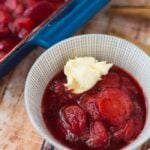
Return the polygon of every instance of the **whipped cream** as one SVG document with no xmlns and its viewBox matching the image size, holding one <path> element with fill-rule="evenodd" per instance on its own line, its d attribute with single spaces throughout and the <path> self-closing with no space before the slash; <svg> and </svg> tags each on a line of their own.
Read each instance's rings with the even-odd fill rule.
<svg viewBox="0 0 150 150">
<path fill-rule="evenodd" d="M 67 82 L 65 85 L 68 89 L 73 91 L 73 93 L 79 94 L 84 92 L 92 88 L 97 82 L 97 81 L 101 80 L 101 76 L 106 75 L 113 64 L 107 64 L 106 61 L 103 61 L 99 62 L 93 57 L 77 57 L 74 59 L 70 59 L 66 64 L 64 67 L 64 74 L 65 74 L 67 78 Z"/>
</svg>

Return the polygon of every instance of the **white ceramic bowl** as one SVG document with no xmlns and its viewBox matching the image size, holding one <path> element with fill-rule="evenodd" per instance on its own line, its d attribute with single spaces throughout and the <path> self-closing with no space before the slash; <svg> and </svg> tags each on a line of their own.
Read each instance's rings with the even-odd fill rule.
<svg viewBox="0 0 150 150">
<path fill-rule="evenodd" d="M 25 89 L 25 103 L 27 112 L 31 121 L 33 125 L 42 137 L 44 138 L 50 143 L 56 147 L 61 150 L 68 150 L 68 148 L 58 142 L 48 131 L 43 121 L 41 113 L 41 102 L 44 90 L 46 86 L 51 79 L 59 70 L 63 69 L 64 65 L 69 58 L 73 58 L 76 56 L 91 56 L 95 57 L 99 60 L 106 60 L 115 64 L 125 69 L 137 79 L 143 89 L 146 98 L 147 106 L 147 117 L 145 126 L 143 130 L 136 140 L 135 140 L 130 144 L 122 149 L 131 150 L 136 149 L 144 142 L 150 137 L 150 58 L 141 50 L 139 48 L 125 40 L 112 36 L 96 34 L 90 35 L 85 35 L 73 37 L 63 41 L 55 45 L 50 48 L 39 57 L 32 67 L 27 78 Z"/>
</svg>

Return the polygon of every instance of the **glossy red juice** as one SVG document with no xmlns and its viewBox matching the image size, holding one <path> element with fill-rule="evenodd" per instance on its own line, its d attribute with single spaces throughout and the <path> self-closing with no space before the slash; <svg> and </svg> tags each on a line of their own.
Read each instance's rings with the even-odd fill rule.
<svg viewBox="0 0 150 150">
<path fill-rule="evenodd" d="M 29 35 L 32 31 L 35 28 L 39 25 L 51 15 L 59 9 L 65 2 L 65 0 L 0 0 L 0 59 L 2 58 L 8 53 L 23 39 Z"/>
<path fill-rule="evenodd" d="M 107 75 L 102 77 L 102 80 L 98 81 L 94 87 L 88 91 L 81 94 L 73 94 L 72 91 L 68 91 L 63 84 L 66 83 L 66 77 L 62 71 L 57 74 L 49 83 L 46 88 L 43 96 L 42 105 L 42 113 L 44 121 L 50 133 L 61 143 L 74 150 L 88 150 L 92 149 L 97 150 L 117 150 L 127 145 L 139 135 L 144 127 L 146 115 L 146 109 L 145 98 L 143 92 L 141 88 L 135 79 L 125 71 L 117 66 L 113 66 Z"/>
</svg>

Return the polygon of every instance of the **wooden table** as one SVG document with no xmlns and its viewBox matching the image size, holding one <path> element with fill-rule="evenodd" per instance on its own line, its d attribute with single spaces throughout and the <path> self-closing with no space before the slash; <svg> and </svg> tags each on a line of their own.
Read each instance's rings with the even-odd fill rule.
<svg viewBox="0 0 150 150">
<path fill-rule="evenodd" d="M 32 65 L 37 58 L 44 51 L 37 47 L 33 52 L 26 57 L 21 63 L 6 76 L 0 80 L 0 140 L 0 150 L 31 150 L 50 149 L 50 145 L 45 142 L 32 126 L 28 118 L 24 105 L 24 87 L 27 74 Z M 143 43 L 150 45 L 150 21 L 146 20 L 135 19 L 127 17 L 119 17 L 121 16 L 110 17 L 106 12 L 108 8 L 99 13 L 85 26 L 76 34 L 97 33 L 107 33 L 113 29 L 118 30 L 131 37 Z M 150 0 L 125 0 L 120 2 L 120 0 L 115 0 L 110 3 L 121 5 L 138 5 L 142 6 L 146 5 L 150 5 Z M 150 149 L 150 142 L 148 142 L 149 146 Z M 144 148 L 147 149 L 149 148 Z"/>
</svg>

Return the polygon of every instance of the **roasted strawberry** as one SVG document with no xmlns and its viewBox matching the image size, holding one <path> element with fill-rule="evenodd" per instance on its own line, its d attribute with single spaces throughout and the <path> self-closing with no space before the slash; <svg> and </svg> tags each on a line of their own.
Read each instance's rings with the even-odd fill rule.
<svg viewBox="0 0 150 150">
<path fill-rule="evenodd" d="M 34 24 L 32 20 L 30 19 L 32 18 L 24 17 L 20 17 L 22 18 L 17 18 L 19 19 L 15 20 L 13 28 L 14 31 L 18 32 L 23 28 L 27 30 L 32 30 L 34 28 Z"/>
<path fill-rule="evenodd" d="M 7 12 L 9 12 L 9 10 L 6 6 L 1 3 L 0 6 L 0 10 Z"/>
<path fill-rule="evenodd" d="M 18 4 L 15 10 L 15 14 L 19 15 L 23 14 L 25 8 L 24 7 L 22 4 Z"/>
<path fill-rule="evenodd" d="M 141 119 L 139 122 L 138 118 L 132 118 L 134 119 L 130 119 L 126 122 L 128 123 L 125 123 L 124 127 L 123 127 L 117 131 L 115 132 L 114 132 L 113 136 L 113 140 L 119 142 L 127 142 L 135 138 L 136 138 L 136 137 L 140 132 L 142 128 L 142 126 Z"/>
<path fill-rule="evenodd" d="M 20 17 L 22 18 L 18 18 L 17 21 L 16 19 L 13 25 L 13 27 L 12 27 L 14 32 L 19 33 L 19 37 L 22 38 L 23 38 L 32 31 L 32 30 L 35 26 L 34 22 L 28 17 Z"/>
<path fill-rule="evenodd" d="M 87 114 L 89 114 L 91 119 L 94 120 L 99 120 L 100 118 L 100 114 L 98 110 L 96 105 L 96 101 L 100 99 L 99 98 L 98 95 L 89 95 L 88 94 L 84 95 L 82 98 L 81 96 L 80 104 L 85 111 L 89 113 Z"/>
<path fill-rule="evenodd" d="M 95 121 L 97 122 L 92 123 L 90 127 L 90 134 L 89 138 L 86 142 L 86 145 L 87 143 L 88 147 L 93 148 L 99 148 L 97 147 L 101 148 L 101 147 L 103 148 L 107 146 L 109 138 L 108 133 L 105 127 L 102 122 L 99 121 Z"/>
<path fill-rule="evenodd" d="M 3 26 L 8 24 L 10 17 L 8 12 L 3 9 L 2 10 L 0 6 L 0 24 L 3 25 Z"/>
<path fill-rule="evenodd" d="M 23 28 L 22 28 L 20 32 L 18 34 L 19 38 L 23 39 L 24 38 L 28 35 L 29 35 L 30 31 Z"/>
<path fill-rule="evenodd" d="M 130 117 L 130 115 L 132 111 L 133 106 L 132 102 L 130 98 L 126 93 L 119 89 L 115 88 L 109 88 L 102 91 L 101 92 L 99 97 L 99 101 L 97 101 L 97 105 L 100 113 L 104 120 L 105 120 L 109 123 L 117 126 L 121 124 Z"/>
<path fill-rule="evenodd" d="M 133 138 L 133 131 L 134 129 L 133 120 L 128 120 L 126 124 L 125 124 L 123 128 L 120 129 L 113 134 L 113 140 L 117 142 L 118 142 L 122 141 L 127 142 Z"/>
<path fill-rule="evenodd" d="M 105 76 L 103 76 L 102 80 L 99 82 L 101 87 L 104 88 L 109 88 L 114 87 L 119 88 L 120 86 L 120 76 L 118 74 L 111 72 L 113 73 L 110 73 Z"/>
<path fill-rule="evenodd" d="M 6 3 L 5 3 L 9 10 L 14 14 L 21 15 L 24 11 L 24 7 L 23 2 L 22 2 L 19 0 L 6 0 Z"/>
<path fill-rule="evenodd" d="M 0 0 L 0 4 L 1 3 L 5 2 L 5 0 Z"/>
<path fill-rule="evenodd" d="M 0 27 L 0 38 L 3 38 L 10 34 L 10 29 L 7 27 Z"/>
<path fill-rule="evenodd" d="M 77 135 L 81 135 L 86 127 L 87 123 L 86 113 L 85 113 L 83 109 L 76 105 L 72 105 L 67 107 L 62 111 L 62 115 L 61 117 L 63 124 L 63 125 L 65 129 L 70 131 L 76 134 Z"/>
<path fill-rule="evenodd" d="M 27 5 L 32 6 L 36 4 L 42 0 L 26 0 Z"/>
<path fill-rule="evenodd" d="M 54 9 L 51 3 L 46 1 L 42 1 L 40 2 L 39 2 L 31 7 L 30 7 L 24 12 L 24 16 L 28 17 L 30 18 L 38 24 L 45 20 L 46 19 L 53 13 Z"/>
<path fill-rule="evenodd" d="M 115 142 L 126 142 L 126 143 L 132 140 L 137 137 L 137 136 L 141 131 L 143 127 L 142 121 L 143 122 L 144 122 L 143 118 L 143 114 L 141 109 L 138 103 L 136 102 L 133 103 L 134 109 L 132 113 L 132 118 L 131 116 L 129 120 L 128 120 L 121 126 L 119 128 L 113 127 L 113 130 L 111 130 L 114 143 Z"/>
<path fill-rule="evenodd" d="M 138 90 L 136 86 L 135 87 L 135 83 L 132 83 L 128 78 L 124 77 L 122 77 L 122 81 L 124 86 L 125 86 L 129 93 L 130 92 L 136 94 L 138 94 Z"/>
<path fill-rule="evenodd" d="M 15 10 L 16 9 L 18 4 L 18 0 L 6 0 L 5 5 L 11 10 Z"/>
</svg>

